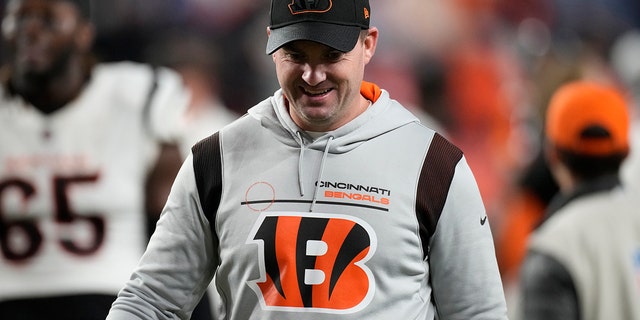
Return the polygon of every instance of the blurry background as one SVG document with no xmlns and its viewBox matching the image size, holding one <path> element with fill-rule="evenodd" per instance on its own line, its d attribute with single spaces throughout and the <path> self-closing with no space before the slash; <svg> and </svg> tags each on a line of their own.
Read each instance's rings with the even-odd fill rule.
<svg viewBox="0 0 640 320">
<path fill-rule="evenodd" d="M 478 123 L 460 123 L 460 113 L 467 113 L 466 117 L 481 121 L 477 116 L 466 112 L 500 113 L 508 118 L 519 112 L 540 112 L 534 108 L 544 104 L 544 97 L 555 83 L 576 69 L 586 59 L 607 59 L 612 43 L 624 32 L 640 26 L 640 0 L 455 0 L 449 1 L 427 0 L 400 0 L 396 1 L 370 0 L 372 8 L 372 24 L 381 28 L 380 45 L 370 71 L 370 79 L 389 89 L 395 97 L 405 103 L 424 108 L 448 126 L 452 134 L 457 130 L 471 130 L 467 125 L 482 125 Z M 224 102 L 229 107 L 241 113 L 276 89 L 270 58 L 264 54 L 269 5 L 268 0 L 118 0 L 102 1 L 94 0 L 92 17 L 98 28 L 98 37 L 95 48 L 102 61 L 130 60 L 157 63 L 158 55 L 178 57 L 189 52 L 178 45 L 167 46 L 164 52 L 157 52 L 158 44 L 169 40 L 202 41 L 217 53 L 219 60 L 209 68 L 216 68 Z M 472 110 L 455 110 L 466 107 L 467 99 L 477 102 Z M 456 92 L 454 99 L 442 94 L 450 90 Z M 446 87 L 452 81 L 455 88 Z"/>
<path fill-rule="evenodd" d="M 486 58 L 485 64 L 503 64 L 503 69 L 495 81 L 509 81 L 514 86 L 519 85 L 510 77 L 521 76 L 524 83 L 540 71 L 541 61 L 555 59 L 573 66 L 580 51 L 591 50 L 606 57 L 613 41 L 622 33 L 640 25 L 640 0 L 455 0 L 449 1 L 427 0 L 402 0 L 396 1 L 370 0 L 372 8 L 372 24 L 381 28 L 380 48 L 374 62 L 381 70 L 372 70 L 381 85 L 404 87 L 399 98 L 418 104 L 420 94 L 418 80 L 422 77 L 435 77 L 448 68 L 449 59 L 463 59 L 459 63 L 481 63 L 467 60 Z M 220 72 L 224 99 L 228 106 L 241 112 L 275 89 L 269 57 L 263 54 L 266 41 L 265 27 L 268 23 L 269 1 L 241 0 L 117 0 L 103 1 L 93 0 L 93 19 L 98 27 L 97 52 L 104 61 L 124 60 L 149 61 L 155 53 L 148 50 L 151 44 L 164 41 L 169 35 L 196 35 L 220 52 L 223 57 Z M 181 55 L 180 47 L 174 46 L 170 54 Z M 457 56 L 469 52 L 478 52 L 470 57 Z M 8 0 L 0 0 L 3 5 Z"/>
<path fill-rule="evenodd" d="M 492 223 L 500 265 L 507 289 L 517 270 L 523 242 L 534 217 L 526 216 L 521 194 L 523 188 L 534 188 L 541 207 L 555 191 L 544 172 L 544 165 L 536 167 L 541 145 L 542 116 L 551 92 L 565 81 L 582 78 L 613 82 L 629 89 L 630 105 L 634 105 L 633 95 L 640 92 L 639 40 L 621 42 L 640 29 L 640 0 L 370 0 L 372 8 L 372 25 L 380 28 L 380 40 L 377 53 L 367 70 L 366 80 L 377 83 L 427 123 L 439 129 L 463 150 L 476 176 Z M 102 61 L 132 60 L 176 67 L 186 62 L 195 63 L 209 74 L 208 79 L 225 106 L 240 114 L 278 89 L 270 56 L 265 55 L 269 0 L 93 0 L 92 18 L 99 28 L 95 50 Z M 4 56 L 4 50 L 0 50 L 0 61 Z"/>
</svg>

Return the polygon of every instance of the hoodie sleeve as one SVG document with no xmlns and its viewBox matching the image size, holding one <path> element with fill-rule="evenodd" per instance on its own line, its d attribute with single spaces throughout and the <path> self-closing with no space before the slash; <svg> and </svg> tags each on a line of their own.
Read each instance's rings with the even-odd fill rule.
<svg viewBox="0 0 640 320">
<path fill-rule="evenodd" d="M 474 177 L 464 157 L 463 156 L 456 166 L 447 197 L 430 244 L 428 260 L 430 268 L 434 302 L 439 319 L 507 319 L 506 304 L 501 280 L 495 256 L 493 240 L 485 209 Z"/>
<path fill-rule="evenodd" d="M 108 316 L 107 320 L 158 319 L 188 319 L 212 279 L 217 259 L 213 253 L 218 251 L 213 247 L 212 234 L 209 222 L 201 207 L 195 179 L 192 154 L 185 162 L 176 178 L 167 202 L 147 249 L 138 266 L 114 303 Z"/>
</svg>

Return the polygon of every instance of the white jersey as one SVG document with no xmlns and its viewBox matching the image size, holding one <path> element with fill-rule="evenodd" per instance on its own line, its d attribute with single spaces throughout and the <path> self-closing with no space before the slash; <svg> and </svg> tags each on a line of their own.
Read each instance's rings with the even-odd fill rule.
<svg viewBox="0 0 640 320">
<path fill-rule="evenodd" d="M 221 100 L 208 100 L 203 104 L 190 107 L 195 110 L 188 113 L 184 120 L 184 125 L 188 128 L 179 143 L 181 152 L 185 157 L 190 154 L 192 146 L 201 140 L 216 132 L 225 126 L 238 118 L 237 114 L 229 109 Z"/>
<path fill-rule="evenodd" d="M 181 118 L 189 98 L 178 75 L 166 69 L 153 69 L 145 65 L 128 62 L 97 65 L 87 86 L 81 95 L 63 108 L 47 116 L 19 98 L 0 90 L 0 300 L 70 294 L 115 294 L 123 286 L 140 257 L 146 244 L 144 205 L 144 186 L 147 173 L 155 162 L 160 142 L 178 139 Z"/>
</svg>

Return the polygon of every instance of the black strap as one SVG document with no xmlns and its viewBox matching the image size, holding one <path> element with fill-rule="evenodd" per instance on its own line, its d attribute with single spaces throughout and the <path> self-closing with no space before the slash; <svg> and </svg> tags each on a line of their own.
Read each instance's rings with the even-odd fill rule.
<svg viewBox="0 0 640 320">
<path fill-rule="evenodd" d="M 152 82 L 144 102 L 143 109 L 143 125 L 149 133 L 152 133 L 151 116 L 151 107 L 153 99 L 158 88 L 158 72 L 157 68 L 153 67 L 152 70 Z"/>
<path fill-rule="evenodd" d="M 429 241 L 435 230 L 446 200 L 455 171 L 455 167 L 462 157 L 463 154 L 461 150 L 440 135 L 436 133 L 426 154 L 419 179 L 417 188 L 416 203 L 416 213 L 420 228 L 419 229 L 425 259 L 428 253 Z"/>
<path fill-rule="evenodd" d="M 193 159 L 193 166 L 195 174 L 195 178 L 201 205 L 205 215 L 210 223 L 212 233 L 214 236 L 214 241 L 218 241 L 215 230 L 215 220 L 217 211 L 220 203 L 222 188 L 222 170 L 221 151 L 219 133 L 216 133 L 204 139 L 197 143 L 192 147 Z"/>
</svg>

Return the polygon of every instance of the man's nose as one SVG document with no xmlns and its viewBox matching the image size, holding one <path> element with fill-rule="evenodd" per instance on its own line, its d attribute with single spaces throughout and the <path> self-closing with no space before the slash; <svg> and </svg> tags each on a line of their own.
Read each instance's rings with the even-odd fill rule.
<svg viewBox="0 0 640 320">
<path fill-rule="evenodd" d="M 314 86 L 319 84 L 326 80 L 326 75 L 325 68 L 320 64 L 312 64 L 308 63 L 304 65 L 302 78 L 308 85 Z"/>
</svg>

